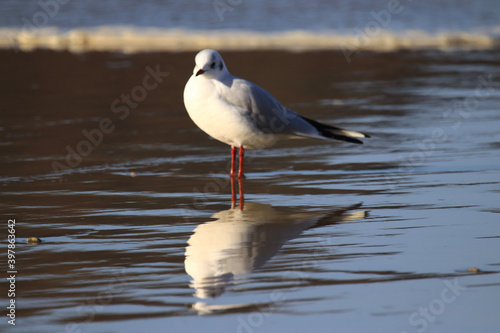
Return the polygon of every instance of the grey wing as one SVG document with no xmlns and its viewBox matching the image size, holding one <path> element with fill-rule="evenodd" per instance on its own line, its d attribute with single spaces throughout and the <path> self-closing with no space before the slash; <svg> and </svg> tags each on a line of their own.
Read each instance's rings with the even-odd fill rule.
<svg viewBox="0 0 500 333">
<path fill-rule="evenodd" d="M 319 132 L 304 118 L 297 113 L 291 110 L 286 108 L 268 92 L 256 85 L 252 84 L 250 88 L 251 94 L 250 104 L 249 106 L 250 116 L 260 130 L 270 132 L 276 134 L 300 136 L 319 136 Z"/>
<path fill-rule="evenodd" d="M 244 97 L 240 96 L 239 100 L 244 102 L 245 105 L 240 105 L 241 109 L 245 111 L 245 116 L 249 117 L 258 129 L 264 132 L 285 135 L 306 137 L 320 139 L 333 139 L 355 143 L 361 143 L 363 142 L 355 138 L 369 137 L 368 135 L 358 132 L 347 130 L 329 125 L 320 123 L 314 120 L 306 118 L 295 112 L 282 106 L 270 93 L 258 86 L 248 81 L 240 79 L 238 83 L 241 85 L 239 91 L 244 93 Z"/>
</svg>

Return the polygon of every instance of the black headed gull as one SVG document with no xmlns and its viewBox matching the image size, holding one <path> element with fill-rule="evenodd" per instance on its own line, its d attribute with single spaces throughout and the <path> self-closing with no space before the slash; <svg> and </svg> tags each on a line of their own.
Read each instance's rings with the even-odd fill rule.
<svg viewBox="0 0 500 333">
<path fill-rule="evenodd" d="M 195 58 L 195 66 L 193 72 L 184 89 L 184 103 L 190 117 L 198 127 L 212 137 L 231 146 L 231 176 L 235 176 L 235 162 L 237 146 L 239 149 L 239 168 L 238 177 L 243 178 L 243 163 L 244 149 L 266 148 L 272 145 L 279 139 L 289 137 L 304 137 L 318 139 L 334 139 L 361 144 L 363 142 L 356 138 L 370 137 L 365 134 L 320 123 L 302 116 L 282 106 L 270 93 L 258 86 L 246 80 L 234 76 L 230 74 L 220 54 L 216 50 L 206 49 L 199 52 Z"/>
</svg>

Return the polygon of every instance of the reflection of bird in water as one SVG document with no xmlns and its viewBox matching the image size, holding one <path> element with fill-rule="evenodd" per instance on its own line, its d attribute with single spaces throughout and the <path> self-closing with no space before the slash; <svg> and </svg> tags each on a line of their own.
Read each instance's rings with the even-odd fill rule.
<svg viewBox="0 0 500 333">
<path fill-rule="evenodd" d="M 245 203 L 245 210 L 230 209 L 216 213 L 211 217 L 218 219 L 198 225 L 187 242 L 185 264 L 186 272 L 193 278 L 192 285 L 196 290 L 196 296 L 200 298 L 212 298 L 220 296 L 236 276 L 247 274 L 261 267 L 278 252 L 285 242 L 298 236 L 305 229 L 349 221 L 363 219 L 366 215 L 366 211 L 350 211 L 361 206 L 361 204 L 325 212 L 293 213 L 264 204 L 254 203 Z"/>
<path fill-rule="evenodd" d="M 244 209 L 244 194 L 243 181 L 240 177 L 238 180 L 239 196 L 239 209 L 242 210 Z M 236 187 L 236 183 L 233 177 L 231 177 L 231 189 L 232 193 L 231 198 L 232 204 L 231 208 L 235 208 L 237 202 Z"/>
</svg>

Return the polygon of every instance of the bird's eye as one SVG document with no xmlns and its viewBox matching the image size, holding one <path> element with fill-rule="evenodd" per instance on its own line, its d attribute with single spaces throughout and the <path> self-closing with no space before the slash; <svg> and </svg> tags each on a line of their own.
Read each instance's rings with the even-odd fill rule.
<svg viewBox="0 0 500 333">
<path fill-rule="evenodd" d="M 217 63 L 213 62 L 212 63 L 210 66 L 213 70 L 214 69 L 216 64 Z"/>
</svg>

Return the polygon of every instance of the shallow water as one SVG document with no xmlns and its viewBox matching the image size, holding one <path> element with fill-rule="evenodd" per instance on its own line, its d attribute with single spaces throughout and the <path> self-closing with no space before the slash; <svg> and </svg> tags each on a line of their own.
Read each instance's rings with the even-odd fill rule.
<svg viewBox="0 0 500 333">
<path fill-rule="evenodd" d="M 22 3 L 15 0 L 4 0 L 0 20 L 0 27 L 24 27 L 29 31 L 34 28 L 51 27 L 66 29 L 102 26 L 157 27 L 178 29 L 207 30 L 285 31 L 294 30 L 332 30 L 343 32 L 359 29 L 364 29 L 368 21 L 377 20 L 386 30 L 393 31 L 415 30 L 431 32 L 459 31 L 468 32 L 497 27 L 500 10 L 495 0 L 477 0 L 473 2 L 459 3 L 447 0 L 423 1 L 416 2 L 404 0 L 393 2 L 385 0 L 356 0 L 345 2 L 318 0 L 312 1 L 307 4 L 282 0 L 269 1 L 257 0 L 250 2 L 235 0 L 212 2 L 208 3 L 202 0 L 182 1 L 153 1 L 143 2 L 135 0 L 109 0 L 104 3 L 97 0 L 88 0 L 84 2 L 62 1 L 58 5 L 49 1 L 26 0 Z"/>
<path fill-rule="evenodd" d="M 263 86 L 289 107 L 309 117 L 372 135 L 363 145 L 291 139 L 266 150 L 247 151 L 247 178 L 233 186 L 244 191 L 244 205 L 231 208 L 231 183 L 227 174 L 230 148 L 206 137 L 189 119 L 182 105 L 182 89 L 192 70 L 194 53 L 151 53 L 128 55 L 109 53 L 74 54 L 45 51 L 19 54 L 4 50 L 0 54 L 2 103 L 1 108 L 1 211 L 5 221 L 16 218 L 16 294 L 17 314 L 15 330 L 3 318 L 0 327 L 9 331 L 36 332 L 136 332 L 142 330 L 184 332 L 303 332 L 362 331 L 385 332 L 493 332 L 498 330 L 500 251 L 500 111 L 500 58 L 498 52 L 442 52 L 356 53 L 349 65 L 341 52 L 227 52 L 223 54 L 231 72 Z M 159 69 L 156 88 L 144 90 L 144 78 Z M 38 245 L 25 244 L 27 236 L 44 240 Z M 122 94 L 136 96 L 128 104 L 122 100 Z M 67 156 L 68 151 L 80 152 L 81 157 Z M 83 132 L 93 133 L 94 146 Z"/>
</svg>

